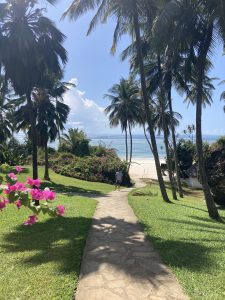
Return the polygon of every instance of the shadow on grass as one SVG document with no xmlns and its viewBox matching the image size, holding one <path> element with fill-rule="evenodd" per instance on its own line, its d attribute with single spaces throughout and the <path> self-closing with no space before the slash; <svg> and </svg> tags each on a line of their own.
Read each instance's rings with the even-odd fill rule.
<svg viewBox="0 0 225 300">
<path fill-rule="evenodd" d="M 192 239 L 172 240 L 165 240 L 154 237 L 149 237 L 153 243 L 156 249 L 158 249 L 164 262 L 171 267 L 174 267 L 184 269 L 188 269 L 194 271 L 204 271 L 204 269 L 208 269 L 210 266 L 214 264 L 209 257 L 210 248 L 203 245 L 197 242 Z"/>
<path fill-rule="evenodd" d="M 65 273 L 76 272 L 74 273 L 79 274 L 80 265 L 83 249 L 91 222 L 91 218 L 77 217 L 79 218 L 61 218 L 51 219 L 42 223 L 37 223 L 31 227 L 27 227 L 22 225 L 17 227 L 16 230 L 5 235 L 3 239 L 4 243 L 1 247 L 7 253 L 12 252 L 13 253 L 27 252 L 26 256 L 19 261 L 16 261 L 20 264 L 25 264 L 31 267 L 52 262 L 57 263 L 56 268 L 58 268 L 60 272 Z"/>
<path fill-rule="evenodd" d="M 219 223 L 210 219 L 198 217 L 192 216 L 187 216 L 191 219 L 196 219 L 196 221 L 190 220 L 191 221 L 185 220 L 181 220 L 166 218 L 160 218 L 160 219 L 169 223 L 169 222 L 178 224 L 187 225 L 191 226 L 190 230 L 193 230 L 193 227 L 197 228 L 195 229 L 201 231 L 205 229 L 211 229 L 215 231 L 216 230 L 220 230 L 224 231 L 225 229 L 225 224 L 221 223 Z M 205 223 L 207 221 L 211 224 L 207 224 Z M 213 223 L 210 223 L 211 222 Z M 217 225 L 218 224 L 220 225 Z"/>
<path fill-rule="evenodd" d="M 110 217 L 99 219 L 93 219 L 93 225 L 86 246 L 82 268 L 82 275 L 86 276 L 99 270 L 102 264 L 108 264 L 119 270 L 128 274 L 135 279 L 146 279 L 151 281 L 153 285 L 158 284 L 157 275 L 169 275 L 168 270 L 161 263 L 160 259 L 153 249 L 150 243 L 144 239 L 140 238 L 141 224 L 127 222 L 122 219 L 115 219 Z M 79 272 L 82 253 L 89 227 L 92 219 L 79 217 L 77 218 L 65 218 L 51 219 L 43 223 L 37 223 L 32 227 L 18 226 L 15 231 L 9 233 L 4 236 L 3 252 L 26 253 L 26 257 L 17 263 L 33 267 L 51 262 L 57 263 L 56 266 L 61 273 Z M 158 238 L 150 237 L 157 249 L 161 250 L 161 254 L 164 261 L 171 266 L 196 270 L 201 270 L 210 265 L 210 261 L 207 255 L 209 248 L 187 240 L 163 240 Z"/>
<path fill-rule="evenodd" d="M 182 206 L 188 208 L 190 208 L 192 210 L 193 209 L 205 212 L 206 213 L 207 213 L 209 212 L 205 209 L 200 208 L 193 206 L 182 204 L 179 202 L 180 203 L 176 205 Z"/>
<path fill-rule="evenodd" d="M 63 180 L 66 182 L 67 177 L 63 176 L 62 177 L 62 183 L 58 183 L 51 180 L 49 181 L 43 180 L 41 186 L 42 188 L 46 188 L 47 187 L 59 193 L 62 193 L 69 196 L 75 194 L 82 195 L 88 197 L 90 197 L 89 196 L 93 198 L 101 196 L 104 197 L 107 195 L 98 190 L 93 189 L 89 189 L 85 187 L 84 188 L 80 187 L 78 187 L 75 185 L 64 185 L 63 182 L 64 184 Z M 22 173 L 21 171 L 22 176 L 23 174 L 25 175 L 30 173 L 30 169 L 28 167 L 24 167 Z M 68 178 L 72 179 L 69 177 L 68 177 Z"/>
<path fill-rule="evenodd" d="M 65 185 L 53 182 L 54 181 L 45 181 L 42 183 L 42 187 L 45 188 L 47 187 L 59 193 L 62 193 L 66 195 L 78 194 L 82 194 L 85 196 L 97 197 L 101 196 L 103 197 L 107 195 L 97 190 L 90 189 L 73 186 Z"/>
</svg>

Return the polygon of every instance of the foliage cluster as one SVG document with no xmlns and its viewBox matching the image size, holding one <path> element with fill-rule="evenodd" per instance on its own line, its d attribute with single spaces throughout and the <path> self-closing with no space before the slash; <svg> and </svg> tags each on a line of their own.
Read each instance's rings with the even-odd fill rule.
<svg viewBox="0 0 225 300">
<path fill-rule="evenodd" d="M 55 173 L 50 169 L 50 176 L 53 182 L 44 182 L 45 186 L 64 193 L 59 195 L 55 201 L 55 205 L 65 205 L 66 218 L 52 218 L 47 215 L 43 215 L 35 225 L 28 228 L 20 225 L 27 216 L 27 208 L 21 209 L 18 214 L 18 209 L 13 205 L 9 205 L 3 212 L 0 212 L 1 223 L 0 230 L 0 249 L 1 255 L 0 274 L 4 274 L 1 279 L 0 290 L 0 299 L 16 299 L 25 300 L 29 298 L 33 300 L 44 299 L 72 299 L 74 295 L 74 290 L 77 286 L 83 250 L 97 202 L 88 196 L 89 193 L 103 194 L 112 190 L 112 187 L 105 184 L 96 183 L 92 183 L 64 177 Z M 19 181 L 24 181 L 27 176 L 32 176 L 31 168 L 26 168 L 18 177 Z M 44 172 L 44 168 L 39 166 L 39 176 L 43 178 Z M 82 192 L 82 196 L 76 195 Z"/>
<path fill-rule="evenodd" d="M 68 134 L 64 134 L 60 139 L 59 151 L 62 152 L 66 152 L 71 153 L 77 156 L 81 157 L 86 156 L 90 154 L 89 145 L 90 140 L 89 140 L 83 130 L 75 129 L 70 128 L 68 131 Z"/>
<path fill-rule="evenodd" d="M 39 214 L 47 214 L 52 217 L 63 216 L 65 208 L 60 205 L 54 208 L 51 204 L 56 197 L 56 193 L 48 188 L 41 189 L 41 179 L 32 179 L 28 176 L 25 183 L 18 180 L 18 175 L 23 171 L 23 167 L 17 166 L 13 171 L 10 166 L 6 164 L 2 164 L 0 168 L 0 194 L 3 194 L 0 197 L 0 209 L 1 211 L 6 208 L 10 204 L 14 204 L 19 210 L 22 207 L 28 208 L 32 213 L 29 217 L 24 223 L 24 225 L 32 225 L 37 222 Z"/>
<path fill-rule="evenodd" d="M 212 144 L 204 143 L 203 146 L 203 152 L 205 160 L 205 164 L 209 185 L 215 202 L 221 205 L 225 205 L 225 137 L 222 137 Z M 179 164 L 182 175 L 184 178 L 186 177 L 185 172 L 187 170 L 191 167 L 197 162 L 196 149 L 196 144 L 189 140 L 181 139 L 178 142 L 177 148 Z"/>
<path fill-rule="evenodd" d="M 12 138 L 6 141 L 0 145 L 0 164 L 5 163 L 6 163 L 11 166 L 19 165 L 23 165 L 27 158 L 27 157 L 31 155 L 32 151 L 32 147 L 30 142 L 28 141 L 23 142 L 25 143 L 20 143 L 17 139 L 12 137 Z"/>
<path fill-rule="evenodd" d="M 182 174 L 184 174 L 183 172 L 191 167 L 194 161 L 196 152 L 196 148 L 194 144 L 191 140 L 180 139 L 177 144 L 177 151 L 179 166 Z"/>
<path fill-rule="evenodd" d="M 215 202 L 220 205 L 224 205 L 225 207 L 225 137 L 222 137 L 215 143 L 210 146 L 206 160 L 206 169 L 209 180 L 209 184 L 214 197 Z"/>
<path fill-rule="evenodd" d="M 127 163 L 123 162 L 117 157 L 113 155 L 109 150 L 110 155 L 95 156 L 77 157 L 71 154 L 65 153 L 58 154 L 50 157 L 50 160 L 49 160 L 51 168 L 57 173 L 63 175 L 89 181 L 98 182 L 109 183 L 113 184 L 115 181 L 115 174 L 117 170 L 121 170 L 123 173 L 123 180 L 122 184 L 127 186 L 131 186 L 131 181 L 129 175 L 127 171 Z"/>
</svg>

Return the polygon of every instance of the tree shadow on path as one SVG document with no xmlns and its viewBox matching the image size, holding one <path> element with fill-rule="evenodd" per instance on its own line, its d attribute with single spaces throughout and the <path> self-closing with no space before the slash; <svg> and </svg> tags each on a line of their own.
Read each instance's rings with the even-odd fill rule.
<svg viewBox="0 0 225 300">
<path fill-rule="evenodd" d="M 83 258 L 82 277 L 101 270 L 104 274 L 105 265 L 113 267 L 110 270 L 112 276 L 117 277 L 119 272 L 125 273 L 134 279 L 147 280 L 154 282 L 154 277 L 162 275 L 168 275 L 169 271 L 161 262 L 159 257 L 149 242 L 143 236 L 142 225 L 110 217 L 99 219 L 93 219 L 93 226 L 89 233 Z M 15 231 L 5 234 L 2 249 L 7 252 L 27 252 L 27 255 L 18 262 L 20 264 L 26 264 L 29 272 L 29 267 L 33 267 L 41 264 L 45 264 L 51 262 L 57 262 L 57 267 L 60 272 L 67 273 L 74 272 L 79 273 L 82 252 L 87 234 L 87 229 L 90 225 L 91 219 L 82 217 L 74 218 L 69 218 L 65 218 L 51 219 L 45 222 L 36 224 L 32 227 L 18 226 Z M 174 248 L 179 249 L 180 255 L 177 259 L 175 258 L 171 259 L 170 266 L 179 267 L 195 270 L 201 270 L 210 264 L 206 254 L 209 249 L 208 248 L 188 240 L 179 240 L 164 241 L 160 240 L 160 247 L 165 247 L 171 254 Z M 192 261 L 182 256 L 184 249 L 192 254 L 197 252 L 198 258 L 198 263 L 194 260 Z"/>
</svg>

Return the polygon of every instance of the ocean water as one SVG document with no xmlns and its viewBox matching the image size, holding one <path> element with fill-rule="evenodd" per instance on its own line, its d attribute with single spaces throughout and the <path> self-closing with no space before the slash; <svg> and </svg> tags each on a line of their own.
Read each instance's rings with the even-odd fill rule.
<svg viewBox="0 0 225 300">
<path fill-rule="evenodd" d="M 91 141 L 91 145 L 98 145 L 101 143 L 106 146 L 112 148 L 116 149 L 117 153 L 120 158 L 124 159 L 126 155 L 125 148 L 125 139 L 123 135 L 115 135 L 109 136 L 111 135 L 107 136 L 96 136 L 90 137 Z M 133 158 L 140 159 L 144 159 L 153 158 L 153 156 L 151 152 L 148 144 L 144 136 L 140 135 L 134 135 L 133 138 Z M 160 137 L 157 137 L 157 142 L 158 150 L 160 158 L 164 159 L 166 155 L 165 153 L 165 149 L 163 141 L 163 137 L 158 136 Z M 208 136 L 206 135 L 203 137 L 204 141 L 211 143 L 215 142 L 219 137 L 220 136 Z M 178 137 L 181 138 L 187 138 L 187 136 L 182 136 L 182 135 Z M 129 141 L 128 144 L 129 146 Z"/>
</svg>

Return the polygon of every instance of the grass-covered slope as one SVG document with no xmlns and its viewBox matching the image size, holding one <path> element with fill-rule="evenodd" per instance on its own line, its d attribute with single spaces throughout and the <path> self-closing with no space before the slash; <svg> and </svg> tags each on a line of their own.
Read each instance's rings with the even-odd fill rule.
<svg viewBox="0 0 225 300">
<path fill-rule="evenodd" d="M 15 206 L 10 205 L 0 213 L 0 255 L 1 259 L 0 268 L 0 299 L 5 300 L 18 299 L 22 300 L 29 299 L 35 300 L 58 299 L 72 299 L 78 278 L 83 249 L 96 205 L 96 201 L 90 198 L 84 196 L 92 193 L 99 194 L 107 192 L 113 188 L 110 185 L 86 182 L 64 177 L 51 172 L 51 176 L 52 182 L 50 186 L 65 194 L 58 193 L 56 204 L 61 204 L 65 206 L 66 210 L 65 217 L 53 219 L 46 216 L 40 216 L 40 221 L 31 227 L 27 227 L 22 225 L 30 212 L 23 208 L 18 212 Z M 21 179 L 25 176 L 31 175 L 28 168 L 25 174 L 20 175 Z M 81 193 L 82 191 L 83 195 L 75 195 L 76 192 Z M 42 174 L 43 169 L 40 169 L 40 178 Z"/>
<path fill-rule="evenodd" d="M 44 186 L 46 186 L 56 191 L 66 193 L 85 193 L 86 195 L 91 194 L 98 194 L 107 193 L 113 190 L 113 186 L 109 184 L 102 183 L 96 182 L 91 182 L 77 179 L 60 175 L 61 174 L 56 174 L 55 172 L 50 169 L 49 171 L 51 180 L 50 182 L 44 182 Z M 24 172 L 19 176 L 19 180 L 25 180 L 27 176 L 28 176 L 32 177 L 31 168 L 27 167 L 25 167 Z M 44 167 L 39 167 L 39 178 L 42 179 L 44 175 Z"/>
<path fill-rule="evenodd" d="M 219 300 L 225 298 L 225 224 L 218 223 L 208 218 L 208 216 L 205 205 L 201 198 L 192 195 L 186 196 L 184 200 L 175 201 L 171 204 L 163 203 L 158 187 L 153 185 L 152 187 L 147 187 L 138 191 L 131 192 L 128 200 L 139 220 L 144 226 L 147 237 L 153 242 L 154 246 L 159 252 L 164 262 L 171 267 L 173 272 L 191 299 L 208 299 Z M 225 210 L 220 210 L 221 216 L 225 217 Z"/>
</svg>

